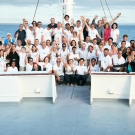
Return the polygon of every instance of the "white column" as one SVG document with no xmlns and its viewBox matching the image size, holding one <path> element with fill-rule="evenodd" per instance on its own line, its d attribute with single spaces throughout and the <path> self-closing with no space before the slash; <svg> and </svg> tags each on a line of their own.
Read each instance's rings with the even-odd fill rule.
<svg viewBox="0 0 135 135">
<path fill-rule="evenodd" d="M 65 0 L 66 5 L 65 8 L 66 8 L 65 11 L 66 11 L 65 14 L 70 16 L 70 18 L 73 18 L 73 0 Z"/>
</svg>

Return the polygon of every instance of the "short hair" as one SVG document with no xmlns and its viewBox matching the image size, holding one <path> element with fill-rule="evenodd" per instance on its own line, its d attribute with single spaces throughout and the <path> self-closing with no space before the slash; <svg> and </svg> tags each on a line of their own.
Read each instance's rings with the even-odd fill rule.
<svg viewBox="0 0 135 135">
<path fill-rule="evenodd" d="M 74 29 L 74 26 L 71 26 L 69 27 Z"/>
<path fill-rule="evenodd" d="M 53 27 L 51 26 L 53 25 L 49 24 L 46 26 L 51 29 Z"/>
<path fill-rule="evenodd" d="M 113 26 L 116 25 L 116 30 L 118 28 L 118 24 L 117 23 L 113 23 L 111 27 L 113 30 Z"/>
<path fill-rule="evenodd" d="M 80 62 L 82 59 L 84 62 L 84 58 L 80 58 L 78 62 Z"/>
<path fill-rule="evenodd" d="M 95 24 L 93 23 L 91 23 L 91 27 L 93 24 L 95 28 Z"/>
<path fill-rule="evenodd" d="M 72 50 L 77 48 L 74 46 L 73 45 Z"/>
<path fill-rule="evenodd" d="M 94 38 L 93 41 L 98 39 L 96 38 Z"/>
<path fill-rule="evenodd" d="M 91 62 L 94 60 L 96 63 L 96 59 L 94 57 L 93 59 L 92 57 Z"/>
<path fill-rule="evenodd" d="M 70 27 L 70 24 L 68 23 L 64 24 L 67 26 L 68 24 Z"/>
<path fill-rule="evenodd" d="M 130 44 L 132 42 L 135 42 L 135 40 L 130 40 Z"/>
<path fill-rule="evenodd" d="M 21 49 L 25 49 L 25 50 L 27 49 L 23 46 L 22 48 L 21 46 Z"/>
<path fill-rule="evenodd" d="M 40 21 L 36 22 L 39 23 L 43 23 Z"/>
<path fill-rule="evenodd" d="M 64 18 L 68 17 L 69 18 L 70 18 L 69 15 L 65 15 Z"/>
<path fill-rule="evenodd" d="M 39 42 L 39 39 L 35 39 L 36 42 L 38 40 Z"/>
<path fill-rule="evenodd" d="M 113 42 L 113 38 L 111 36 L 110 38 L 109 36 L 108 41 L 111 39 Z"/>
<path fill-rule="evenodd" d="M 77 22 L 81 23 L 80 19 L 79 21 L 78 19 Z"/>
<path fill-rule="evenodd" d="M 124 42 L 126 45 L 126 41 L 122 41 L 121 44 Z"/>
<path fill-rule="evenodd" d="M 128 37 L 127 33 L 126 35 L 125 33 L 123 36 L 124 39 L 124 37 Z"/>
<path fill-rule="evenodd" d="M 29 59 L 33 60 L 33 58 L 32 57 L 28 57 L 28 62 L 31 60 Z"/>
<path fill-rule="evenodd" d="M 104 51 L 109 51 L 109 49 L 107 48 L 105 48 Z"/>
<path fill-rule="evenodd" d="M 75 32 L 77 36 L 77 32 L 75 31 L 74 30 L 73 35 Z"/>
</svg>

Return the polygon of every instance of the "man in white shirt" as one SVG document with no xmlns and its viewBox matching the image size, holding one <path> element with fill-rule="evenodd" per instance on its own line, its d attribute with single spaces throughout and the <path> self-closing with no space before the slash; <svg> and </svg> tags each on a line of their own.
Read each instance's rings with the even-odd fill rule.
<svg viewBox="0 0 135 135">
<path fill-rule="evenodd" d="M 64 70 L 63 63 L 62 63 L 60 58 L 57 58 L 56 63 L 53 67 L 53 71 L 55 75 L 56 81 L 57 83 L 58 81 L 59 85 L 61 85 L 64 79 Z"/>
<path fill-rule="evenodd" d="M 30 40 L 33 45 L 34 43 L 34 29 L 32 24 L 30 24 L 28 29 L 25 25 L 26 36 L 26 40 Z"/>
<path fill-rule="evenodd" d="M 32 47 L 31 40 L 30 41 L 28 38 L 27 43 L 24 47 L 26 48 L 26 52 L 30 52 L 30 51 Z"/>
<path fill-rule="evenodd" d="M 62 26 L 60 22 L 57 23 L 57 28 L 55 28 L 54 33 L 54 39 L 57 43 L 61 44 L 62 42 L 62 33 L 63 35 L 62 31 L 62 27 L 60 26 Z"/>
<path fill-rule="evenodd" d="M 120 65 L 125 63 L 125 60 L 122 56 L 122 51 L 120 49 L 118 52 L 118 55 L 114 55 L 112 59 L 113 61 L 113 65 Z M 122 72 L 123 68 L 124 67 L 113 67 L 113 71 L 116 72 Z"/>
<path fill-rule="evenodd" d="M 75 67 L 77 68 L 75 68 L 76 70 L 76 77 L 75 75 L 76 81 L 78 86 L 83 86 L 84 85 L 86 81 L 88 76 L 86 75 L 90 73 L 88 70 L 87 66 L 84 66 L 84 60 L 82 57 L 79 61 L 79 65 Z"/>
<path fill-rule="evenodd" d="M 126 47 L 125 45 L 126 49 L 128 47 L 130 47 L 130 42 L 128 42 L 128 35 L 123 35 L 123 41 L 127 42 L 126 43 Z M 121 41 L 117 47 L 118 48 L 122 47 L 121 46 Z"/>
<path fill-rule="evenodd" d="M 39 21 L 37 24 L 37 26 L 35 30 L 34 31 L 35 39 L 38 39 L 40 44 L 41 44 L 41 39 L 43 30 L 42 25 L 43 24 Z"/>
<path fill-rule="evenodd" d="M 86 45 L 86 49 L 88 49 L 89 45 L 92 45 L 92 43 L 90 43 L 90 37 L 88 36 L 87 35 L 85 43 Z"/>
<path fill-rule="evenodd" d="M 109 49 L 107 48 L 104 49 L 104 54 L 100 56 L 99 61 L 100 70 L 104 72 L 106 72 L 110 71 L 110 67 L 112 67 L 112 60 L 110 56 L 108 55 L 109 53 Z"/>
<path fill-rule="evenodd" d="M 15 65 L 15 61 L 12 61 L 11 66 L 12 67 L 8 67 L 7 72 L 18 72 L 18 70 L 16 66 Z"/>
<path fill-rule="evenodd" d="M 43 41 L 42 46 L 39 50 L 39 54 L 40 62 L 43 62 L 45 57 L 48 56 L 49 56 L 50 52 L 49 48 L 48 47 L 47 45 L 46 47 L 46 42 L 44 42 Z"/>
<path fill-rule="evenodd" d="M 38 50 L 42 47 L 39 43 L 39 40 L 37 39 L 35 39 L 35 45 L 38 51 L 40 51 Z"/>
<path fill-rule="evenodd" d="M 50 24 L 47 26 L 48 27 L 44 29 L 42 33 L 42 42 L 49 40 L 52 41 L 52 37 L 54 34 L 54 28 L 52 28 L 52 26 Z"/>
<path fill-rule="evenodd" d="M 113 44 L 113 38 L 109 37 L 111 38 L 108 38 L 108 43 L 104 46 L 104 50 L 106 47 L 109 51 L 110 52 L 111 51 L 111 47 Z"/>
<path fill-rule="evenodd" d="M 21 40 L 17 40 L 17 44 L 16 49 L 18 51 L 20 51 L 22 47 L 22 41 Z"/>
<path fill-rule="evenodd" d="M 87 61 L 88 49 L 87 51 L 85 43 L 82 43 L 82 45 L 80 49 L 79 50 L 79 57 L 84 59 L 84 64 L 87 65 Z"/>
</svg>

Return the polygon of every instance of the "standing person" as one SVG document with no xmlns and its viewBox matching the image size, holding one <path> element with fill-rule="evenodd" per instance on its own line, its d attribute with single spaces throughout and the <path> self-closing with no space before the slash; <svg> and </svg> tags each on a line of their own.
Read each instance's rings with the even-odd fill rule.
<svg viewBox="0 0 135 135">
<path fill-rule="evenodd" d="M 112 65 L 112 60 L 110 56 L 109 55 L 109 49 L 107 48 L 104 49 L 104 53 L 101 57 L 100 55 L 99 62 L 100 70 L 104 72 L 106 72 L 110 71 L 110 69 Z"/>
<path fill-rule="evenodd" d="M 56 63 L 53 67 L 53 71 L 55 75 L 56 83 L 57 81 L 60 86 L 64 80 L 64 68 L 63 63 L 62 63 L 60 58 L 57 58 Z"/>
<path fill-rule="evenodd" d="M 111 51 L 111 47 L 113 44 L 113 38 L 109 37 L 111 38 L 108 38 L 108 41 L 104 47 L 104 48 L 108 48 L 109 52 Z"/>
<path fill-rule="evenodd" d="M 7 52 L 6 59 L 8 59 L 10 62 L 10 66 L 12 63 L 12 61 L 15 61 L 15 64 L 19 71 L 19 57 L 17 52 L 16 51 L 16 45 L 14 43 L 11 48 L 10 52 Z"/>
<path fill-rule="evenodd" d="M 123 53 L 122 57 L 123 56 L 125 60 L 127 60 L 127 56 L 130 55 L 131 55 L 132 48 L 131 47 L 127 47 L 126 53 Z"/>
<path fill-rule="evenodd" d="M 67 25 L 67 22 L 70 26 L 71 24 L 71 23 L 69 15 L 65 15 L 63 24 L 65 28 L 66 23 Z"/>
<path fill-rule="evenodd" d="M 54 34 L 54 27 L 53 30 L 51 25 L 50 23 L 47 27 L 47 28 L 44 29 L 42 33 L 42 42 L 49 40 L 52 41 L 52 37 Z"/>
<path fill-rule="evenodd" d="M 96 36 L 100 39 L 102 39 L 98 32 L 95 28 L 95 24 L 92 23 L 91 25 L 91 29 L 87 24 L 88 23 L 85 23 L 88 30 L 89 35 L 91 43 L 93 39 L 97 37 Z"/>
<path fill-rule="evenodd" d="M 119 38 L 119 33 L 120 33 L 118 28 L 118 24 L 117 23 L 113 23 L 112 26 L 111 32 L 111 36 L 113 39 L 113 44 L 114 42 L 117 46 Z"/>
<path fill-rule="evenodd" d="M 120 50 L 119 49 L 118 53 L 119 54 L 112 57 L 113 65 L 120 65 L 125 63 L 125 60 L 122 56 L 122 51 Z M 113 67 L 113 71 L 116 72 L 122 72 L 123 71 L 123 67 Z"/>
<path fill-rule="evenodd" d="M 107 43 L 107 42 L 111 35 L 111 31 L 109 23 L 105 23 L 104 28 L 104 39 L 106 43 Z"/>
<path fill-rule="evenodd" d="M 126 53 L 127 48 L 126 47 L 126 42 L 124 41 L 121 42 L 121 47 L 117 49 L 120 50 L 122 51 L 122 54 Z"/>
<path fill-rule="evenodd" d="M 39 21 L 37 24 L 37 26 L 34 31 L 35 39 L 38 39 L 39 40 L 39 44 L 41 44 L 41 39 L 43 30 L 42 26 L 42 22 Z"/>
<path fill-rule="evenodd" d="M 26 52 L 26 48 L 24 47 L 22 47 L 20 53 L 18 50 L 17 52 L 19 56 L 19 71 L 26 71 L 26 58 L 27 60 Z"/>
<path fill-rule="evenodd" d="M 7 39 L 4 40 L 4 46 L 5 46 L 10 42 L 12 44 L 14 44 L 14 38 L 13 40 L 10 33 L 7 33 Z"/>
<path fill-rule="evenodd" d="M 17 40 L 17 44 L 16 49 L 18 51 L 20 51 L 22 47 L 22 41 L 21 40 Z"/>
<path fill-rule="evenodd" d="M 55 18 L 51 18 L 50 21 L 52 23 L 48 24 L 52 26 L 50 27 L 55 29 L 56 27 L 57 29 L 57 24 L 55 22 Z M 54 39 L 54 34 L 52 37 L 52 42 Z"/>
<path fill-rule="evenodd" d="M 6 60 L 4 56 L 4 51 L 2 50 L 0 50 L 0 72 L 4 72 L 5 69 L 6 71 Z"/>
<path fill-rule="evenodd" d="M 88 37 L 88 30 L 85 24 L 83 31 L 84 41 L 86 41 L 86 37 Z M 88 17 L 86 20 L 87 25 L 90 26 L 90 19 Z"/>
<path fill-rule="evenodd" d="M 90 73 L 88 70 L 87 66 L 84 66 L 84 60 L 82 57 L 79 61 L 79 65 L 77 66 L 76 67 L 76 77 L 75 75 L 76 81 L 78 86 L 83 86 L 84 85 L 86 81 L 88 76 L 86 75 Z"/>
<path fill-rule="evenodd" d="M 84 42 L 86 45 L 86 49 L 88 49 L 89 45 L 92 45 L 92 43 L 90 43 L 90 38 L 91 37 L 87 36 L 85 42 Z"/>
<path fill-rule="evenodd" d="M 98 20 L 98 24 L 95 23 L 95 20 L 99 17 L 96 15 L 92 22 L 93 23 L 95 24 L 95 27 L 99 34 L 101 38 L 104 38 L 104 28 L 102 24 L 102 21 L 100 20 Z M 98 40 L 97 44 L 99 45 L 101 43 L 101 39 L 97 37 L 97 42 Z"/>
<path fill-rule="evenodd" d="M 26 33 L 26 40 L 30 40 L 32 45 L 33 44 L 34 44 L 35 37 L 34 39 L 35 35 L 34 34 L 34 29 L 32 24 L 30 24 L 28 29 L 27 25 L 24 25 L 24 26 Z"/>
<path fill-rule="evenodd" d="M 14 37 L 18 40 L 16 41 L 20 40 L 22 42 L 22 46 L 25 46 L 26 45 L 25 41 L 26 37 L 26 32 L 23 28 L 23 25 L 21 23 L 19 26 L 19 29 L 16 31 Z"/>
<path fill-rule="evenodd" d="M 39 51 L 39 50 L 42 46 L 40 44 L 38 39 L 35 39 L 35 45 L 38 51 Z"/>
<path fill-rule="evenodd" d="M 65 66 L 65 81 L 67 85 L 73 86 L 74 82 L 75 74 L 75 67 L 73 63 L 73 61 L 71 58 Z"/>
<path fill-rule="evenodd" d="M 18 68 L 16 66 L 16 61 L 14 59 L 11 63 L 11 67 L 8 67 L 7 72 L 18 72 Z"/>
<path fill-rule="evenodd" d="M 121 40 L 126 42 L 126 48 L 129 47 L 130 47 L 130 42 L 128 42 L 128 35 L 124 34 L 126 35 L 123 35 L 123 40 Z M 121 46 L 121 41 L 117 47 L 120 48 Z"/>
</svg>

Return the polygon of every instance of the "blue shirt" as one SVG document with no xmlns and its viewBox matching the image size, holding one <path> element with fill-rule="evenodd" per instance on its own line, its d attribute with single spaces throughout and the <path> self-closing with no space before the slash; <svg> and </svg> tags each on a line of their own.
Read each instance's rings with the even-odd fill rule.
<svg viewBox="0 0 135 135">
<path fill-rule="evenodd" d="M 128 71 L 131 72 L 132 72 L 132 70 L 131 65 L 128 65 Z"/>
<path fill-rule="evenodd" d="M 5 46 L 9 43 L 7 42 L 11 42 L 13 44 L 14 43 L 14 39 L 8 40 L 9 39 L 5 39 L 4 42 L 4 46 Z"/>
</svg>

